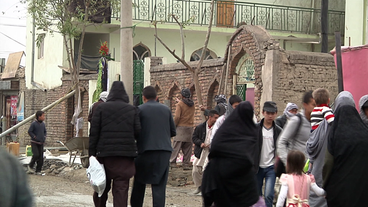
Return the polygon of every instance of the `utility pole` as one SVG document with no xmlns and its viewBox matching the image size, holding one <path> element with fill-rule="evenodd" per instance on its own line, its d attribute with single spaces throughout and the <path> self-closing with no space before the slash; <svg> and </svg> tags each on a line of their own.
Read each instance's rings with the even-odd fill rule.
<svg viewBox="0 0 368 207">
<path fill-rule="evenodd" d="M 121 23 L 120 34 L 120 51 L 121 73 L 121 81 L 123 81 L 126 91 L 129 97 L 130 103 L 133 103 L 133 50 L 132 23 L 132 0 L 121 0 L 121 6 L 120 19 Z"/>
<path fill-rule="evenodd" d="M 327 53 L 328 51 L 328 0 L 322 0 L 321 9 L 321 27 L 322 43 L 321 52 L 323 53 Z"/>
</svg>

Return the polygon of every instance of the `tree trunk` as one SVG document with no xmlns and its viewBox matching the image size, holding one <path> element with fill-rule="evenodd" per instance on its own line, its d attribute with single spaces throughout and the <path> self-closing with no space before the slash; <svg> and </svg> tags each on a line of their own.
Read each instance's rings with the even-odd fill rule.
<svg viewBox="0 0 368 207">
<path fill-rule="evenodd" d="M 194 70 L 193 76 L 193 80 L 195 88 L 195 90 L 197 97 L 198 104 L 199 106 L 203 105 L 202 94 L 202 88 L 199 81 L 199 76 L 200 70 L 196 69 L 197 70 Z M 203 113 L 201 113 L 201 119 L 203 123 L 205 121 L 205 117 Z"/>
</svg>

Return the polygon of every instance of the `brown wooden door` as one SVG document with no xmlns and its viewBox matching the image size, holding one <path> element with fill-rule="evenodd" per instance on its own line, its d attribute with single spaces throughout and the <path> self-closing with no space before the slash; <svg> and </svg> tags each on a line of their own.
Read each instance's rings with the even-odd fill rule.
<svg viewBox="0 0 368 207">
<path fill-rule="evenodd" d="M 228 0 L 226 1 L 217 1 L 217 26 L 220 27 L 234 27 L 235 17 L 234 12 L 235 6 L 233 0 Z"/>
</svg>

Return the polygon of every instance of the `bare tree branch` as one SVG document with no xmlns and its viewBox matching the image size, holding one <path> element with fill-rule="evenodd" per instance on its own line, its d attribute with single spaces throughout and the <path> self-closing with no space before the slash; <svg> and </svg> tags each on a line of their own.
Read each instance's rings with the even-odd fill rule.
<svg viewBox="0 0 368 207">
<path fill-rule="evenodd" d="M 181 41 L 182 51 L 182 55 L 181 59 L 184 60 L 185 60 L 185 54 L 184 39 L 183 28 L 183 24 L 178 21 L 177 17 L 173 14 L 172 15 L 173 19 L 176 21 L 180 28 Z"/>
<path fill-rule="evenodd" d="M 194 73 L 194 71 L 192 67 L 188 65 L 188 63 L 184 60 L 179 57 L 175 54 L 175 51 L 172 51 L 160 38 L 156 35 L 154 35 L 165 48 L 178 60 L 189 70 L 193 73 Z"/>
<path fill-rule="evenodd" d="M 204 70 L 202 69 L 201 69 L 203 62 L 206 53 L 209 40 L 212 26 L 213 17 L 214 7 L 215 1 L 213 0 L 211 2 L 210 20 L 208 28 L 204 45 L 203 49 L 202 47 L 202 52 L 201 57 L 199 61 L 193 76 L 194 86 L 195 84 L 195 89 L 197 96 L 199 107 L 203 106 L 203 103 L 201 91 L 202 89 L 199 80 L 199 74 Z M 202 121 L 205 121 L 204 113 L 203 115 L 201 112 L 201 117 Z"/>
<path fill-rule="evenodd" d="M 204 46 L 202 49 L 202 52 L 201 57 L 198 63 L 197 68 L 201 73 L 203 70 L 201 68 L 204 60 L 207 49 L 208 44 L 211 32 L 212 25 L 213 19 L 214 8 L 215 0 L 212 0 L 211 2 L 211 6 L 210 19 L 207 32 L 205 41 Z"/>
</svg>

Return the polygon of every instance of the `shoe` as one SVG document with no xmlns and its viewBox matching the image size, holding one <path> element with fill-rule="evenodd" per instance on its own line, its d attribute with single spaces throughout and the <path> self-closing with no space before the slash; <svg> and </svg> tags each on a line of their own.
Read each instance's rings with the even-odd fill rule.
<svg viewBox="0 0 368 207">
<path fill-rule="evenodd" d="M 39 172 L 35 172 L 35 176 L 36 175 L 44 176 L 45 174 L 46 173 Z"/>
<path fill-rule="evenodd" d="M 27 169 L 27 174 L 35 174 L 35 172 L 28 164 Z"/>
<path fill-rule="evenodd" d="M 201 187 L 199 186 L 194 192 L 193 190 L 193 194 L 196 194 L 194 195 L 201 193 Z"/>
</svg>

